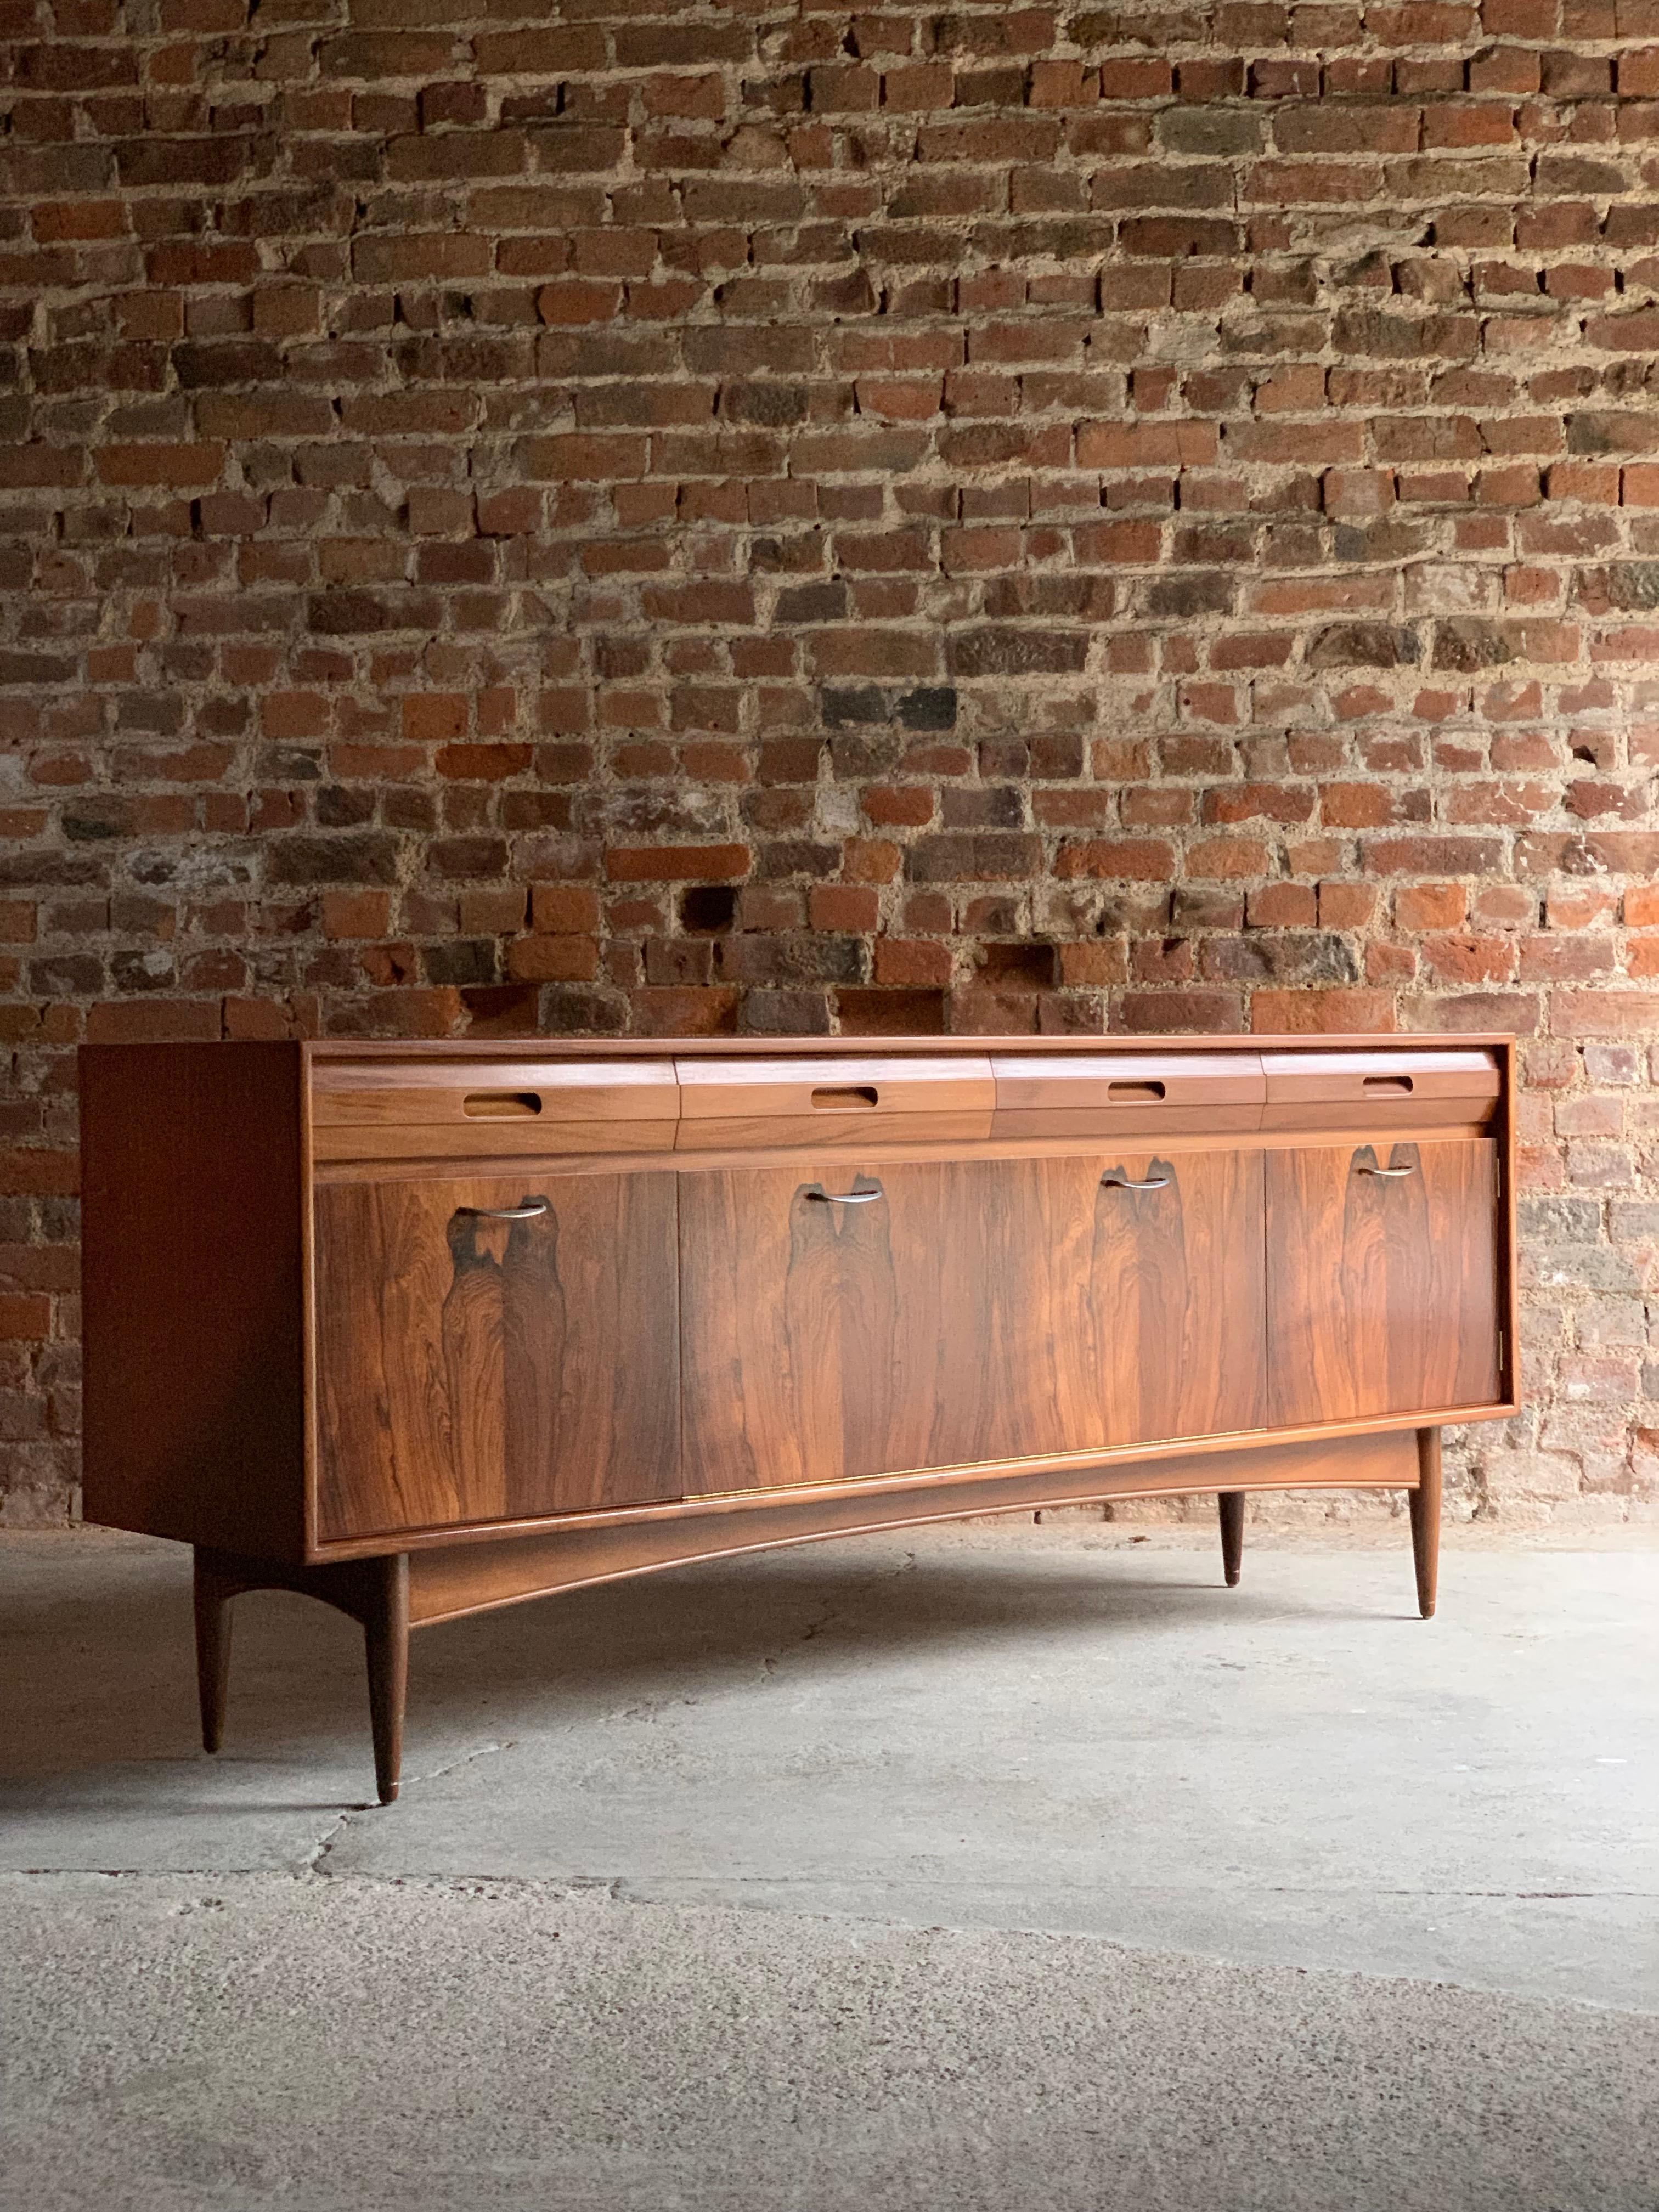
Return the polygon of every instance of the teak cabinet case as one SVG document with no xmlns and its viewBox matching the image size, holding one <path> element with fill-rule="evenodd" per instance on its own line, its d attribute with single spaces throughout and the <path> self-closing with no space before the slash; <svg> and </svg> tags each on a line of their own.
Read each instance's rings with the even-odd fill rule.
<svg viewBox="0 0 1659 2212">
<path fill-rule="evenodd" d="M 1218 1494 L 1225 1578 L 1238 1579 L 1245 1492 L 1294 1486 L 1398 1485 L 1409 1490 L 1420 1610 L 1434 1608 L 1441 1426 L 1515 1410 L 1512 1040 L 1092 1038 L 101 1046 L 82 1050 L 87 1517 L 195 1546 L 198 1671 L 208 1747 L 222 1733 L 231 1595 L 259 1586 L 313 1593 L 364 1624 L 380 1796 L 396 1796 L 409 1629 L 528 1596 L 725 1553 L 975 1513 L 1197 1490 Z"/>
</svg>

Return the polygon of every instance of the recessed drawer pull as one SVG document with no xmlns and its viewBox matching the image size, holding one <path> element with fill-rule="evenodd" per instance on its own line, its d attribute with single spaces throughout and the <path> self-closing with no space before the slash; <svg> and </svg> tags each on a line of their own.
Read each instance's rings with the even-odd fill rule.
<svg viewBox="0 0 1659 2212">
<path fill-rule="evenodd" d="M 827 1193 L 819 1187 L 807 1188 L 804 1194 L 811 1201 L 832 1205 L 860 1205 L 874 1202 L 885 1195 L 880 1188 L 841 1194 Z"/>
<path fill-rule="evenodd" d="M 1102 1188 L 1115 1188 L 1134 1191 L 1150 1191 L 1161 1189 L 1169 1186 L 1173 1179 L 1170 1176 L 1153 1176 L 1139 1182 L 1116 1173 L 1109 1173 L 1101 1178 Z"/>
<path fill-rule="evenodd" d="M 1385 1168 L 1373 1163 L 1368 1164 L 1362 1162 L 1358 1165 L 1358 1173 L 1385 1179 L 1397 1179 L 1409 1176 L 1416 1172 L 1415 1164 Z"/>
<path fill-rule="evenodd" d="M 549 1213 L 550 1203 L 544 1199 L 535 1199 L 514 1207 L 493 1207 L 461 1206 L 455 1210 L 458 1216 L 475 1218 L 512 1221 L 534 1219 Z"/>
<path fill-rule="evenodd" d="M 878 1100 L 878 1091 L 872 1085 L 856 1086 L 814 1088 L 810 1095 L 813 1109 L 858 1109 L 876 1107 Z"/>
<path fill-rule="evenodd" d="M 1413 1089 L 1413 1081 L 1410 1075 L 1395 1076 L 1369 1076 L 1364 1079 L 1363 1088 L 1367 1094 L 1410 1095 Z"/>
<path fill-rule="evenodd" d="M 1163 1101 L 1166 1095 L 1166 1086 L 1163 1081 L 1139 1081 L 1119 1080 L 1109 1084 L 1109 1096 L 1111 1100 L 1129 1103 L 1154 1103 Z"/>
<path fill-rule="evenodd" d="M 510 1118 L 538 1115 L 542 1112 L 543 1101 L 538 1092 L 482 1091 L 467 1094 L 464 1100 L 464 1111 L 468 1116 L 483 1118 Z"/>
</svg>

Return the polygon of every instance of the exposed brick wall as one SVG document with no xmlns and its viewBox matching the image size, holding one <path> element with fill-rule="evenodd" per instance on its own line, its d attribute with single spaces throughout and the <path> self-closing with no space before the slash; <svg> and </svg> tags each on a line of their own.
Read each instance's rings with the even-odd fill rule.
<svg viewBox="0 0 1659 2212">
<path fill-rule="evenodd" d="M 1659 1291 L 1659 0 L 1492 0 L 1475 5 L 978 6 L 933 12 L 570 0 L 0 0 L 0 336 L 6 382 L 0 465 L 0 1032 L 15 1073 L 0 1112 L 0 1411 L 15 1517 L 62 1513 L 75 1480 L 73 1045 L 82 1036 L 583 1031 L 1515 1028 L 1527 1035 L 1530 1412 L 1459 1459 L 1466 1506 L 1617 1516 L 1659 1489 L 1659 1385 L 1644 1295 Z"/>
</svg>

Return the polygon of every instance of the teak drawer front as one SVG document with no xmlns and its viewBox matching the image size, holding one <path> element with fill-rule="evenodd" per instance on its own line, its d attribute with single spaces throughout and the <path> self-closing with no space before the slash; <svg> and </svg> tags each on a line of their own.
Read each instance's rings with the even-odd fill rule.
<svg viewBox="0 0 1659 2212">
<path fill-rule="evenodd" d="M 320 1060 L 313 1067 L 312 1100 L 313 1153 L 321 1160 L 398 1158 L 491 1158 L 603 1151 L 636 1152 L 672 1150 L 678 1109 L 678 1087 L 669 1061 L 560 1061 L 504 1056 L 499 1063 Z"/>
<path fill-rule="evenodd" d="M 1267 1095 L 1260 1054 L 1242 1051 L 1234 1054 L 1215 1053 L 993 1056 L 995 1093 L 994 1135 L 1014 1137 L 1139 1137 L 1154 1145 L 1161 1135 L 1258 1130 Z"/>
<path fill-rule="evenodd" d="M 1490 1140 L 1391 1145 L 1385 1160 L 1370 1145 L 1280 1150 L 1267 1154 L 1268 1352 L 1272 1422 L 1284 1425 L 1498 1402 L 1500 1389 L 1497 1149 Z"/>
<path fill-rule="evenodd" d="M 1266 1129 L 1482 1125 L 1494 1117 L 1501 1094 L 1501 1074 L 1497 1054 L 1486 1049 L 1424 1048 L 1394 1051 L 1281 1052 L 1262 1054 L 1267 1100 L 1261 1126 Z"/>
<path fill-rule="evenodd" d="M 866 1147 L 876 1141 L 980 1140 L 990 1135 L 994 1091 L 988 1058 L 872 1057 L 677 1061 L 681 1102 L 678 1149 Z"/>
<path fill-rule="evenodd" d="M 1188 1155 L 1175 1164 L 1086 1157 L 876 1165 L 857 1175 L 830 1159 L 811 1170 L 750 1169 L 684 1175 L 681 1185 L 684 1441 L 689 1492 L 739 1491 L 1093 1449 L 1261 1425 L 1264 1387 L 1261 1159 L 1251 1153 Z"/>
<path fill-rule="evenodd" d="M 315 1192 L 319 1534 L 325 1540 L 389 1531 L 669 1500 L 678 1496 L 678 1332 L 675 1179 L 666 1172 L 546 1177 L 532 1170 L 520 1178 L 335 1184 Z"/>
</svg>

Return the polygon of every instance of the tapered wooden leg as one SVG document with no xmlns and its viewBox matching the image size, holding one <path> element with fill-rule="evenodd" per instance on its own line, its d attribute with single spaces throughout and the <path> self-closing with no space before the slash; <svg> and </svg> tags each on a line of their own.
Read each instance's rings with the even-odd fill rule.
<svg viewBox="0 0 1659 2212">
<path fill-rule="evenodd" d="M 410 1627 L 408 1560 L 406 1553 L 315 1566 L 261 1559 L 198 1547 L 195 1555 L 195 1605 L 198 1663 L 204 1746 L 216 1752 L 222 1742 L 229 1649 L 229 1599 L 243 1591 L 280 1589 L 320 1599 L 360 1622 L 364 1631 L 377 1786 L 381 1803 L 395 1801 L 399 1785 Z"/>
<path fill-rule="evenodd" d="M 371 1563 L 380 1572 L 380 1589 L 365 1606 L 363 1619 L 376 1778 L 380 1802 L 386 1805 L 397 1800 L 400 1784 L 403 1730 L 406 1694 L 409 1628 L 408 1556 L 399 1555 Z"/>
<path fill-rule="evenodd" d="M 203 1745 L 207 1753 L 218 1753 L 222 1741 L 226 1710 L 232 1626 L 229 1601 L 235 1585 L 213 1571 L 198 1550 L 195 1555 L 193 1586 L 196 1655 Z"/>
<path fill-rule="evenodd" d="M 1441 1431 L 1437 1427 L 1418 1431 L 1419 1485 L 1408 1494 L 1417 1591 L 1420 1616 L 1431 1619 L 1436 1612 L 1442 1494 Z"/>
<path fill-rule="evenodd" d="M 1237 1585 L 1241 1577 L 1244 1523 L 1244 1492 L 1237 1492 L 1218 1493 L 1219 1516 L 1224 1571 L 1226 1585 L 1231 1588 Z"/>
</svg>

